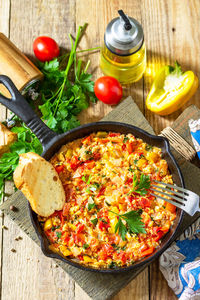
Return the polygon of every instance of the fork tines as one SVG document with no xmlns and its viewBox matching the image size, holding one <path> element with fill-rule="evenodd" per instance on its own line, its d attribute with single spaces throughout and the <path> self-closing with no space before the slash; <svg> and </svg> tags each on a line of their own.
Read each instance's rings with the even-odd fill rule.
<svg viewBox="0 0 200 300">
<path fill-rule="evenodd" d="M 186 197 L 190 194 L 187 194 L 183 188 L 179 187 L 177 187 L 173 185 L 155 180 L 153 181 L 159 184 L 152 184 L 150 190 L 154 192 L 159 193 L 157 194 L 151 193 L 151 195 L 166 201 L 180 208 L 185 205 L 183 201 L 187 201 L 187 199 Z M 166 196 L 166 197 L 161 196 L 163 195 Z M 170 200 L 173 199 L 174 201 Z"/>
</svg>

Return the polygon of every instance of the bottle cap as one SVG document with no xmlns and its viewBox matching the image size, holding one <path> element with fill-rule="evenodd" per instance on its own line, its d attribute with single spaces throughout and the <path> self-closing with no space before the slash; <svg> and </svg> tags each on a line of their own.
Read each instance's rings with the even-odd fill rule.
<svg viewBox="0 0 200 300">
<path fill-rule="evenodd" d="M 140 49 L 143 44 L 144 38 L 143 30 L 141 25 L 138 21 L 133 18 L 129 17 L 121 10 L 118 11 L 120 17 L 113 19 L 107 26 L 106 31 L 104 37 L 105 44 L 109 50 L 115 54 L 122 56 L 125 56 L 130 55 L 136 52 Z"/>
</svg>

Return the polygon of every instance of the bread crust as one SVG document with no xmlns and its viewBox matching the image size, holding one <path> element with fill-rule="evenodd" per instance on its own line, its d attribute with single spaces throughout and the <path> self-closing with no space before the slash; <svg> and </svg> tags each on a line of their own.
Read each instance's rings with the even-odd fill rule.
<svg viewBox="0 0 200 300">
<path fill-rule="evenodd" d="M 54 211 L 62 209 L 65 202 L 65 194 L 63 186 L 61 182 L 57 173 L 51 163 L 47 161 L 36 153 L 30 152 L 29 153 L 21 154 L 20 157 L 19 164 L 15 171 L 13 175 L 14 182 L 17 188 L 22 191 L 22 192 L 28 200 L 33 210 L 40 216 L 47 217 L 54 213 Z"/>
<path fill-rule="evenodd" d="M 13 143 L 17 140 L 17 134 L 13 132 L 12 132 L 5 126 L 1 123 L 0 124 L 0 158 L 3 153 L 8 152 L 11 145 Z"/>
</svg>

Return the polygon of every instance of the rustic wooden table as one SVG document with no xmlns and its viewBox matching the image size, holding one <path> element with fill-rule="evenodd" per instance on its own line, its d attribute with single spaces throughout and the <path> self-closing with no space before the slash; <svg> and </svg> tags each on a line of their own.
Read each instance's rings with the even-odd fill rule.
<svg viewBox="0 0 200 300">
<path fill-rule="evenodd" d="M 200 51 L 200 0 L 142 0 L 138 1 L 118 0 L 58 0 L 48 0 L 44 1 L 38 0 L 0 0 L 0 31 L 7 35 L 24 53 L 31 57 L 33 56 L 32 46 L 33 40 L 39 35 L 48 35 L 54 38 L 64 48 L 69 48 L 68 32 L 74 34 L 78 25 L 83 25 L 86 21 L 89 25 L 86 36 L 82 39 L 80 47 L 84 49 L 101 45 L 105 29 L 108 22 L 117 15 L 117 11 L 120 7 L 129 15 L 137 19 L 143 25 L 147 50 L 147 67 L 144 77 L 139 82 L 128 87 L 124 88 L 124 96 L 131 95 L 157 133 L 176 119 L 183 109 L 167 117 L 160 117 L 145 110 L 145 99 L 154 75 L 160 66 L 178 60 L 185 70 L 192 69 L 200 77 L 199 69 L 200 65 L 199 55 Z M 15 225 L 6 217 L 0 217 L 0 224 L 7 226 L 8 230 L 3 229 L 0 233 L 0 256 L 0 295 L 2 300 L 56 300 L 67 299 L 71 300 L 88 299 L 88 297 L 73 280 L 68 277 L 61 269 L 55 266 L 51 259 L 46 258 L 38 247 Z M 176 299 L 159 270 L 158 260 L 148 267 L 113 299 L 120 299 L 145 300 L 149 299 L 168 300 Z M 94 108 L 90 108 L 81 115 L 82 122 L 96 121 L 102 118 L 111 108 L 99 102 Z M 98 66 L 99 53 L 90 55 L 91 63 L 90 70 L 94 72 L 94 78 L 100 76 L 101 72 Z M 0 106 L 0 121 L 4 120 L 7 115 L 6 109 Z M 187 106 L 192 103 L 198 106 L 199 90 Z M 12 184 L 7 184 L 6 191 L 12 192 Z M 23 240 L 15 241 L 16 236 L 21 236 Z M 16 253 L 11 252 L 12 248 L 16 249 Z"/>
</svg>

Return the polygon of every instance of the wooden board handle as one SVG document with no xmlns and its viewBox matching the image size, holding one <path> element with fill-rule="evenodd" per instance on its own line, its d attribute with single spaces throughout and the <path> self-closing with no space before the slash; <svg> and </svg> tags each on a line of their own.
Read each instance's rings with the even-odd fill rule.
<svg viewBox="0 0 200 300">
<path fill-rule="evenodd" d="M 22 92 L 24 88 L 28 86 L 31 82 L 37 81 L 43 78 L 43 74 L 39 70 L 17 47 L 2 33 L 0 33 L 0 74 L 9 76 L 14 83 L 18 89 L 18 90 Z M 7 90 L 2 86 L 0 86 L 0 92 L 4 95 L 8 97 L 10 96 Z"/>
</svg>

